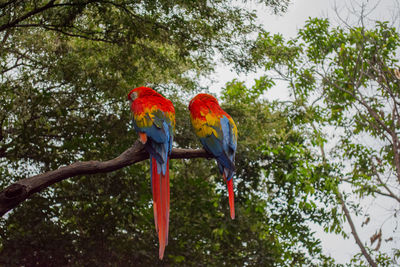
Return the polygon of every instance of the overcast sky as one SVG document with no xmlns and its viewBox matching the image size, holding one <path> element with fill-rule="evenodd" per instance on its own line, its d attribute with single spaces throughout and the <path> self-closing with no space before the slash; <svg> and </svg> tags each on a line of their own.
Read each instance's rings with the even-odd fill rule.
<svg viewBox="0 0 400 267">
<path fill-rule="evenodd" d="M 272 33 L 279 33 L 283 35 L 285 39 L 296 36 L 298 29 L 302 28 L 309 17 L 319 17 L 328 18 L 333 25 L 338 25 L 340 20 L 334 10 L 335 5 L 342 19 L 349 19 L 351 24 L 358 22 L 354 16 L 349 15 L 349 10 L 358 7 L 360 3 L 365 2 L 368 6 L 367 10 L 376 7 L 368 16 L 369 18 L 383 20 L 393 20 L 396 16 L 400 16 L 399 0 L 367 0 L 363 1 L 353 0 L 292 0 L 288 12 L 280 16 L 272 15 L 270 10 L 266 8 L 258 11 L 261 22 L 266 30 Z M 366 227 L 360 229 L 360 225 L 365 217 L 353 218 L 359 230 L 360 237 L 364 243 L 368 242 L 371 235 L 383 224 L 385 228 L 393 230 L 395 221 L 391 224 L 383 221 L 388 217 L 388 211 L 392 212 L 394 207 L 400 208 L 398 204 L 386 200 L 363 200 L 363 206 L 368 207 L 367 211 L 378 216 L 379 219 L 373 221 Z M 322 241 L 324 251 L 333 257 L 340 263 L 348 262 L 353 255 L 359 252 L 359 249 L 350 233 L 349 229 L 346 225 L 350 238 L 345 240 L 338 236 L 324 233 L 319 227 L 313 227 Z M 218 94 L 221 88 L 225 86 L 225 83 L 234 79 L 245 81 L 247 86 L 253 85 L 255 78 L 259 77 L 262 73 L 258 73 L 246 75 L 238 75 L 230 70 L 226 67 L 222 65 L 218 67 L 217 72 L 213 77 L 216 82 L 210 85 L 211 91 Z M 283 99 L 287 98 L 287 91 L 283 84 L 280 84 L 266 94 L 268 99 Z M 394 247 L 400 246 L 400 241 L 396 240 L 388 244 L 383 242 L 381 249 L 387 251 Z M 250 8 L 254 8 L 256 5 L 249 2 L 245 4 Z M 399 29 L 399 20 L 397 19 L 394 25 Z"/>
<path fill-rule="evenodd" d="M 374 9 L 368 17 L 375 20 L 393 20 L 392 18 L 400 16 L 400 0 L 334 0 L 291 0 L 292 2 L 289 7 L 288 12 L 278 16 L 271 14 L 271 10 L 265 7 L 260 10 L 260 6 L 250 1 L 245 4 L 252 9 L 258 8 L 259 22 L 263 24 L 265 29 L 272 33 L 279 33 L 283 35 L 285 39 L 291 38 L 296 36 L 298 30 L 304 26 L 307 19 L 315 17 L 329 18 L 332 25 L 341 23 L 334 10 L 336 8 L 342 19 L 348 18 L 352 24 L 355 23 L 355 17 L 349 15 L 349 10 L 356 8 L 362 3 L 367 3 L 367 10 Z M 209 85 L 212 92 L 218 93 L 221 88 L 225 86 L 226 82 L 233 80 L 235 78 L 239 80 L 244 81 L 249 85 L 254 84 L 254 79 L 260 76 L 260 73 L 255 74 L 241 75 L 231 71 L 226 66 L 218 66 L 216 74 L 212 76 L 214 83 Z M 269 99 L 276 99 L 282 97 L 282 91 L 274 89 L 270 92 Z M 400 19 L 396 19 L 396 25 L 399 30 Z"/>
</svg>

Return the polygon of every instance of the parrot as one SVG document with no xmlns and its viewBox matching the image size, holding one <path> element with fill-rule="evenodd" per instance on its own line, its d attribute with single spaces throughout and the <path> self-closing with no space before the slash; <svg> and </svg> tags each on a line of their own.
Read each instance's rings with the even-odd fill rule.
<svg viewBox="0 0 400 267">
<path fill-rule="evenodd" d="M 233 176 L 235 172 L 235 155 L 237 147 L 237 140 L 238 136 L 236 124 L 233 120 L 220 106 L 216 98 L 209 94 L 202 93 L 195 96 L 190 102 L 188 107 L 190 114 L 191 122 L 196 135 L 199 139 L 206 151 L 214 156 L 217 162 L 218 168 L 220 173 L 223 177 L 227 184 L 229 198 L 230 216 L 233 220 L 235 217 L 233 181 Z"/>
<path fill-rule="evenodd" d="M 170 208 L 169 164 L 169 159 L 172 148 L 173 138 L 173 133 L 175 129 L 175 110 L 171 101 L 165 98 L 154 90 L 147 87 L 139 87 L 130 91 L 128 95 L 128 99 L 131 103 L 131 110 L 133 114 L 132 124 L 139 136 L 139 140 L 144 144 L 146 150 L 150 156 L 150 171 L 153 200 L 153 207 L 155 227 L 158 234 L 159 244 L 159 257 L 161 261 L 163 259 L 165 247 L 168 243 L 169 218 Z"/>
</svg>

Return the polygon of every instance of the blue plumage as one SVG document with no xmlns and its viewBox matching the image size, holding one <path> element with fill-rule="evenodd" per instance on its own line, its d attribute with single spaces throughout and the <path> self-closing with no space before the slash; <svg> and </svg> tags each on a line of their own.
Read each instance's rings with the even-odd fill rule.
<svg viewBox="0 0 400 267">
<path fill-rule="evenodd" d="M 167 159 L 169 154 L 172 149 L 173 137 L 170 133 L 172 132 L 172 126 L 156 116 L 153 116 L 153 124 L 149 127 L 143 127 L 139 128 L 134 120 L 132 120 L 134 129 L 139 132 L 144 132 L 148 137 L 150 141 L 146 143 L 145 147 L 149 154 L 156 159 L 157 163 L 157 170 L 164 175 L 166 171 L 167 165 Z"/>
<path fill-rule="evenodd" d="M 219 105 L 217 100 L 214 96 L 207 94 L 197 94 L 190 102 L 188 107 L 190 111 L 192 125 L 204 148 L 216 158 L 219 171 L 223 176 L 227 184 L 229 196 L 230 215 L 233 220 L 235 218 L 234 201 L 233 176 L 234 176 L 235 168 L 234 164 L 237 145 L 237 128 L 232 118 Z"/>
<path fill-rule="evenodd" d="M 213 133 L 205 138 L 199 138 L 201 143 L 207 151 L 214 155 L 217 160 L 218 166 L 220 173 L 225 173 L 227 180 L 231 180 L 234 174 L 235 166 L 234 168 L 235 153 L 237 145 L 237 141 L 234 137 L 232 130 L 232 126 L 229 120 L 225 115 L 220 120 L 221 128 L 214 128 L 219 136 L 220 137 L 216 137 Z"/>
<path fill-rule="evenodd" d="M 159 258 L 163 259 L 165 247 L 168 243 L 170 200 L 169 171 L 169 156 L 172 149 L 173 137 L 173 133 L 175 125 L 175 110 L 171 101 L 165 98 L 152 89 L 147 87 L 139 87 L 129 91 L 128 98 L 131 102 L 131 110 L 133 114 L 133 127 L 138 132 L 140 140 L 145 146 L 146 151 L 150 154 L 150 166 L 151 180 L 153 199 L 153 206 L 155 226 L 158 235 L 159 243 Z"/>
</svg>

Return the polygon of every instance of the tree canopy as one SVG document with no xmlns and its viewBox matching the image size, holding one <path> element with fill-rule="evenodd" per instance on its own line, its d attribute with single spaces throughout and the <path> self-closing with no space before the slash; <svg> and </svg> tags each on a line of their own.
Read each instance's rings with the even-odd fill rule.
<svg viewBox="0 0 400 267">
<path fill-rule="evenodd" d="M 318 159 L 332 178 L 339 186 L 336 190 L 337 206 L 341 207 L 343 219 L 339 225 L 348 222 L 354 237 L 363 255 L 370 266 L 383 266 L 396 263 L 400 251 L 396 248 L 389 252 L 382 253 L 378 250 L 383 242 L 390 243 L 397 238 L 396 229 L 380 226 L 371 238 L 371 246 L 366 246 L 357 233 L 357 229 L 367 224 L 371 220 L 381 219 L 366 211 L 360 204 L 361 199 L 383 197 L 388 205 L 384 209 L 390 209 L 389 203 L 399 204 L 400 166 L 399 134 L 400 124 L 399 102 L 400 92 L 400 77 L 398 62 L 400 39 L 398 31 L 386 22 L 377 22 L 370 29 L 366 25 L 342 27 L 332 27 L 327 19 L 316 19 L 310 19 L 294 39 L 285 40 L 279 35 L 261 34 L 253 51 L 253 58 L 268 72 L 267 77 L 275 77 L 286 82 L 291 94 L 291 99 L 288 103 L 292 113 L 298 113 L 295 124 L 307 134 L 307 148 L 313 151 L 313 158 Z M 365 223 L 360 226 L 355 226 L 350 213 L 363 216 Z M 396 220 L 399 211 L 394 208 L 384 220 Z M 345 233 L 342 227 L 336 229 L 335 224 L 325 230 Z M 363 258 L 353 259 L 360 264 L 365 264 Z M 350 185 L 352 190 L 346 190 L 346 185 Z M 361 16 L 359 20 L 363 21 L 367 19 Z"/>
<path fill-rule="evenodd" d="M 4 189 L 22 179 L 53 171 L 82 160 L 83 164 L 98 163 L 117 158 L 123 160 L 113 171 L 65 177 L 30 197 L 0 219 L 0 263 L 7 266 L 80 266 L 84 265 L 141 266 L 175 265 L 190 266 L 337 266 L 324 251 L 311 225 L 320 225 L 327 231 L 349 237 L 343 226 L 348 223 L 361 251 L 349 264 L 384 266 L 395 264 L 400 252 L 395 247 L 392 254 L 379 252 L 380 244 L 397 236 L 384 231 L 374 237 L 375 247 L 368 246 L 356 232 L 361 227 L 353 223 L 352 216 L 359 214 L 374 220 L 356 201 L 365 197 L 385 197 L 398 203 L 400 161 L 398 133 L 400 123 L 398 110 L 400 73 L 398 65 L 399 34 L 388 23 L 378 22 L 375 27 L 332 27 L 327 19 L 310 19 L 294 39 L 285 40 L 282 36 L 266 33 L 256 22 L 256 12 L 237 1 L 143 1 L 111 0 L 32 1 L 14 0 L 0 3 L 0 187 Z M 148 162 L 142 160 L 147 156 L 135 143 L 137 137 L 130 123 L 131 117 L 125 96 L 133 87 L 149 85 L 173 101 L 176 111 L 175 147 L 196 154 L 199 158 L 184 156 L 171 160 L 171 208 L 169 242 L 163 261 L 159 261 L 154 226 Z M 236 122 L 239 133 L 235 181 L 236 220 L 230 220 L 226 187 L 213 159 L 199 149 L 200 145 L 192 131 L 187 106 L 190 98 L 200 91 L 208 91 L 201 83 L 220 61 L 240 72 L 262 67 L 266 72 L 249 87 L 237 79 L 227 83 L 219 95 L 220 103 Z M 291 93 L 290 100 L 270 101 L 266 96 L 279 80 L 284 80 Z M 290 1 L 259 0 L 256 5 L 269 7 L 271 14 L 285 12 Z M 344 184 L 350 184 L 352 191 L 345 190 Z"/>
<path fill-rule="evenodd" d="M 124 96 L 133 87 L 144 84 L 150 85 L 173 100 L 177 111 L 176 146 L 184 148 L 198 146 L 188 122 L 187 101 L 198 89 L 198 77 L 211 71 L 215 63 L 214 57 L 219 54 L 227 62 L 238 68 L 246 68 L 251 61 L 249 50 L 252 46 L 249 35 L 260 29 L 254 22 L 255 14 L 229 1 L 142 1 L 137 3 L 130 1 L 10 1 L 3 4 L 0 24 L 1 44 L 1 184 L 3 188 L 14 181 L 79 161 L 111 159 L 132 145 L 137 136 L 129 125 L 130 113 Z M 157 245 L 153 222 L 147 164 L 136 165 L 106 174 L 89 175 L 60 182 L 36 194 L 1 219 L 0 263 L 7 265 L 158 265 Z M 232 222 L 226 214 L 227 204 L 222 178 L 218 176 L 214 162 L 203 160 L 179 160 L 171 162 L 171 215 L 170 240 L 166 256 L 162 264 L 199 265 L 197 264 L 274 265 L 285 262 L 300 263 L 310 261 L 307 251 L 314 255 L 319 253 L 306 222 L 296 222 L 298 216 L 284 222 L 293 230 L 279 229 L 280 221 L 269 224 L 266 198 L 257 191 L 263 187 L 263 165 L 257 162 L 267 160 L 267 153 L 250 137 L 240 145 L 238 160 L 237 196 L 238 218 Z M 250 132 L 258 132 L 260 140 L 269 140 L 261 128 L 291 128 L 285 122 L 285 117 L 270 110 L 268 102 L 260 102 L 254 107 L 245 98 L 241 112 L 235 108 L 228 85 L 225 102 L 226 108 L 243 127 L 240 134 L 244 137 Z M 266 1 L 262 3 L 271 6 L 277 11 L 283 10 L 288 2 Z M 259 114 L 261 121 L 257 128 L 243 115 Z M 293 243 L 298 244 L 298 249 L 291 249 Z M 274 113 L 275 119 L 266 117 Z"/>
</svg>

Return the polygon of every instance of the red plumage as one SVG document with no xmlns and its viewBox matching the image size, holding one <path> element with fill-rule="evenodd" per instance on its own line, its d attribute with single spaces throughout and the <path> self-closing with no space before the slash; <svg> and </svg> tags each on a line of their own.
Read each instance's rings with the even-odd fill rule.
<svg viewBox="0 0 400 267">
<path fill-rule="evenodd" d="M 190 101 L 189 108 L 191 116 L 191 121 L 196 134 L 203 145 L 204 148 L 216 158 L 219 170 L 227 184 L 229 197 L 230 215 L 233 220 L 235 217 L 234 200 L 233 179 L 235 168 L 234 164 L 237 145 L 237 128 L 233 120 L 219 105 L 217 100 L 214 96 L 207 94 L 199 94 Z"/>
<path fill-rule="evenodd" d="M 133 126 L 138 133 L 141 141 L 150 155 L 153 204 L 154 219 L 159 241 L 159 258 L 163 259 L 165 248 L 168 242 L 169 219 L 170 207 L 169 166 L 169 155 L 172 148 L 173 136 L 173 131 L 175 127 L 175 111 L 172 102 L 159 94 L 150 88 L 144 87 L 140 87 L 132 90 L 128 95 L 128 99 L 132 101 L 131 108 L 133 115 Z"/>
</svg>

